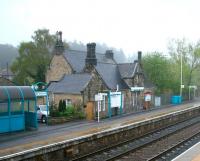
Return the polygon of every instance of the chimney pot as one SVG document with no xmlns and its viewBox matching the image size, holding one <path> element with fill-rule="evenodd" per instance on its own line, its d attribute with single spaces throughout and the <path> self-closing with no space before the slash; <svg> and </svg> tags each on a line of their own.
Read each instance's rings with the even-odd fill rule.
<svg viewBox="0 0 200 161">
<path fill-rule="evenodd" d="M 114 55 L 112 50 L 106 50 L 106 54 L 105 52 L 106 58 L 113 59 L 114 58 L 113 55 Z"/>
<path fill-rule="evenodd" d="M 65 50 L 64 47 L 62 40 L 62 32 L 60 31 L 58 32 L 57 30 L 56 35 L 56 43 L 54 49 L 55 54 L 57 55 L 61 55 L 64 51 Z"/>
<path fill-rule="evenodd" d="M 87 54 L 86 58 L 85 62 L 86 60 L 86 65 L 97 65 L 96 53 L 95 55 L 96 51 L 95 53 L 96 43 L 88 43 L 87 46 Z"/>
<path fill-rule="evenodd" d="M 138 51 L 138 62 L 141 63 L 142 56 L 142 52 L 140 51 Z"/>
</svg>

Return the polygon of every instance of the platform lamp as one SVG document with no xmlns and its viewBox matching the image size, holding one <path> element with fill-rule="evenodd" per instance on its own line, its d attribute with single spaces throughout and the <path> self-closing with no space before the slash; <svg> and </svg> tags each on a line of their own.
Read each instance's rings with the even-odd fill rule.
<svg viewBox="0 0 200 161">
<path fill-rule="evenodd" d="M 180 84 L 181 82 L 180 89 L 180 97 L 182 97 L 182 88 L 184 88 L 183 81 L 183 76 L 182 63 L 182 51 L 181 54 L 181 76 L 180 80 L 181 78 L 180 82 L 181 80 Z"/>
</svg>

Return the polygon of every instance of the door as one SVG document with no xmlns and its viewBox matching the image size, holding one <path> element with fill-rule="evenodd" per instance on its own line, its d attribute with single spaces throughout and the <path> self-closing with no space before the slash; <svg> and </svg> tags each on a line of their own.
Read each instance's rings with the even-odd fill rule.
<svg viewBox="0 0 200 161">
<path fill-rule="evenodd" d="M 91 101 L 87 103 L 86 112 L 86 119 L 89 120 L 94 120 L 94 102 Z"/>
</svg>

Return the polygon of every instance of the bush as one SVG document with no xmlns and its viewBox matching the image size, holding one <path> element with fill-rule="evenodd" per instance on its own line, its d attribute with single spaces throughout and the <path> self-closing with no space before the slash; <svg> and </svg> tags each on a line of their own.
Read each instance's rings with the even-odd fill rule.
<svg viewBox="0 0 200 161">
<path fill-rule="evenodd" d="M 59 102 L 58 111 L 64 113 L 66 110 L 66 104 L 64 100 L 60 100 Z"/>
<path fill-rule="evenodd" d="M 58 108 L 50 108 L 50 116 L 55 117 L 69 117 L 78 119 L 82 119 L 85 118 L 85 114 L 82 112 L 81 107 L 77 106 L 75 107 L 72 105 L 68 105 L 66 108 L 66 104 L 64 105 L 65 102 L 62 99 L 61 101 L 60 99 Z"/>
<path fill-rule="evenodd" d="M 75 114 L 76 112 L 74 107 L 72 106 L 67 106 L 67 107 L 64 113 L 65 116 L 71 116 Z"/>
<path fill-rule="evenodd" d="M 65 100 L 62 100 L 62 112 L 66 111 L 66 104 Z"/>
<path fill-rule="evenodd" d="M 62 100 L 59 101 L 58 110 L 60 112 L 62 112 Z"/>
<path fill-rule="evenodd" d="M 50 116 L 55 117 L 59 117 L 60 116 L 60 112 L 56 109 L 50 109 Z"/>
</svg>

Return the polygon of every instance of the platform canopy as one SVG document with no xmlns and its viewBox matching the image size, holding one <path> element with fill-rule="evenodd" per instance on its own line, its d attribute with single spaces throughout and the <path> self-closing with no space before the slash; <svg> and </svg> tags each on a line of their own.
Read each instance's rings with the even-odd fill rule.
<svg viewBox="0 0 200 161">
<path fill-rule="evenodd" d="M 27 86 L 0 86 L 0 99 L 1 103 L 2 101 L 4 102 L 10 100 L 26 100 L 35 99 L 35 94 L 31 87 Z"/>
<path fill-rule="evenodd" d="M 36 108 L 37 110 L 36 101 L 36 96 L 34 90 L 29 86 L 0 86 L 0 133 L 4 133 L 8 132 L 17 131 L 34 128 L 37 129 L 38 126 L 37 121 L 37 113 Z"/>
</svg>

